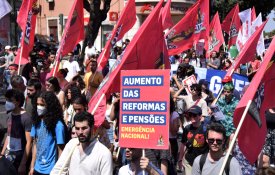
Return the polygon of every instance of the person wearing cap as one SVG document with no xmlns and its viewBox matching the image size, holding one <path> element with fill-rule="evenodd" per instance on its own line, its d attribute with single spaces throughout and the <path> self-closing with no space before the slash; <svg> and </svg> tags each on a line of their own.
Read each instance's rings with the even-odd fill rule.
<svg viewBox="0 0 275 175">
<path fill-rule="evenodd" d="M 190 118 L 191 124 L 188 125 L 184 128 L 182 136 L 181 145 L 179 156 L 179 161 L 178 163 L 180 170 L 184 165 L 185 175 L 191 175 L 192 167 L 194 161 L 197 156 L 205 153 L 208 151 L 208 147 L 206 141 L 206 130 L 204 126 L 204 122 L 202 120 L 201 122 L 202 114 L 202 110 L 199 106 L 193 105 L 195 106 L 190 107 L 188 111 L 187 112 L 188 117 Z"/>
<path fill-rule="evenodd" d="M 11 51 L 11 46 L 7 45 L 6 47 L 5 45 L 5 54 L 6 52 L 5 56 L 6 62 L 6 66 L 5 64 L 6 68 L 9 66 L 9 65 L 14 63 L 14 55 L 12 49 Z"/>
</svg>

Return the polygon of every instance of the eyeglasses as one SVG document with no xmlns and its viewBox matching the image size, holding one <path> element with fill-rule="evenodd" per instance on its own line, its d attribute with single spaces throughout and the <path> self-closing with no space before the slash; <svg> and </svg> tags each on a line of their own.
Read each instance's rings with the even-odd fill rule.
<svg viewBox="0 0 275 175">
<path fill-rule="evenodd" d="M 221 139 L 208 138 L 208 143 L 212 145 L 213 144 L 216 142 L 217 145 L 221 145 L 223 142 L 223 140 Z"/>
</svg>

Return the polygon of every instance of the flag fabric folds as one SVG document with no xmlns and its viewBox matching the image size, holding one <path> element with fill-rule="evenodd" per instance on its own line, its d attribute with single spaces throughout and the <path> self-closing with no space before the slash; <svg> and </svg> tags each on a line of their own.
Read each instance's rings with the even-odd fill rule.
<svg viewBox="0 0 275 175">
<path fill-rule="evenodd" d="M 173 55 L 178 54 L 192 47 L 194 43 L 198 41 L 200 39 L 205 39 L 206 45 L 209 33 L 209 0 L 199 0 L 187 11 L 185 16 L 171 29 L 168 32 L 165 36 L 167 40 L 168 50 L 169 55 Z"/>
<path fill-rule="evenodd" d="M 8 0 L 1 0 L 0 3 L 0 19 L 10 12 L 12 9 L 12 8 L 8 2 L 6 1 Z"/>
<path fill-rule="evenodd" d="M 228 45 L 229 49 L 230 47 L 230 46 L 236 43 L 236 41 L 238 34 L 239 29 L 241 26 L 241 24 L 240 19 L 238 15 L 239 11 L 239 6 L 237 3 L 236 6 L 229 12 L 225 18 L 222 23 L 222 28 L 225 32 L 229 34 Z"/>
<path fill-rule="evenodd" d="M 265 52 L 264 38 L 263 31 L 258 42 L 257 49 L 257 55 L 263 56 L 264 50 Z M 256 19 L 252 21 L 251 30 L 252 35 L 262 23 L 262 17 L 261 12 Z"/>
<path fill-rule="evenodd" d="M 162 10 L 161 14 L 162 16 L 162 20 L 163 28 L 164 30 L 172 27 L 173 25 L 173 23 L 170 9 L 171 7 L 171 0 L 167 0 L 166 4 L 165 5 Z"/>
<path fill-rule="evenodd" d="M 73 51 L 74 47 L 78 44 L 77 43 L 84 39 L 84 22 L 83 5 L 83 1 L 81 0 L 75 0 L 70 11 L 66 24 L 62 37 L 58 50 L 56 54 L 56 63 L 55 67 L 51 70 L 51 75 L 54 76 L 59 66 L 60 61 L 61 57 Z"/>
<path fill-rule="evenodd" d="M 105 77 L 90 101 L 88 107 L 89 107 L 88 111 L 93 112 L 96 105 L 101 97 L 105 95 L 107 98 L 110 92 L 119 92 L 120 84 L 120 70 L 148 69 L 154 69 L 160 57 L 162 57 L 165 62 L 165 68 L 170 68 L 168 56 L 163 49 L 166 49 L 165 44 L 163 33 L 162 22 L 160 13 L 163 1 L 161 0 L 146 19 L 130 43 L 120 57 L 118 58 L 109 72 Z M 100 126 L 105 119 L 105 115 L 94 115 L 95 119 L 95 126 Z"/>
<path fill-rule="evenodd" d="M 239 13 L 239 16 L 242 22 L 242 26 L 239 32 L 239 34 L 237 38 L 238 38 L 236 44 L 239 51 L 241 50 L 243 46 L 247 41 L 251 35 L 251 10 L 250 8 L 248 9 L 243 11 Z"/>
<path fill-rule="evenodd" d="M 249 39 L 245 44 L 242 49 L 235 61 L 227 72 L 226 76 L 231 76 L 234 70 L 240 66 L 240 64 L 243 64 L 253 60 L 255 57 L 256 49 L 258 41 L 261 35 L 265 25 L 266 24 L 268 20 L 266 20 L 262 25 L 258 27 L 258 28 Z"/>
<path fill-rule="evenodd" d="M 222 33 L 220 21 L 218 11 L 213 18 L 210 24 L 209 31 L 210 29 L 210 34 L 208 40 L 208 44 L 207 55 L 209 56 L 212 51 L 220 52 L 219 51 L 220 46 L 224 43 L 223 33 L 222 35 Z"/>
<path fill-rule="evenodd" d="M 275 47 L 275 39 L 273 38 L 272 42 L 269 47 L 266 53 L 263 61 L 261 65 L 244 94 L 236 108 L 234 115 L 234 119 L 233 117 L 235 127 L 237 127 L 244 111 L 247 105 L 249 100 L 254 101 L 258 111 L 260 108 L 260 115 L 259 115 L 261 122 L 261 126 L 259 126 L 257 122 L 252 118 L 252 114 L 247 113 L 238 136 L 238 143 L 242 152 L 245 156 L 250 162 L 251 164 L 255 163 L 262 148 L 265 142 L 266 131 L 265 112 L 268 108 L 274 107 L 274 103 L 275 97 L 272 92 L 275 85 L 275 68 L 274 64 L 268 68 L 271 59 L 274 55 Z M 264 83 L 264 86 L 260 86 L 261 82 Z M 254 146 L 249 146 L 252 142 Z"/>
<path fill-rule="evenodd" d="M 24 64 L 28 63 L 28 58 L 29 54 L 33 47 L 34 43 L 36 20 L 37 15 L 39 12 L 39 7 L 37 3 L 37 0 L 24 0 L 20 8 L 17 19 L 17 22 L 20 27 L 22 31 L 22 34 L 20 44 L 20 48 L 18 53 L 15 59 L 15 63 L 18 64 Z"/>
<path fill-rule="evenodd" d="M 129 0 L 127 4 L 121 13 L 120 17 L 116 25 L 113 30 L 110 38 L 107 42 L 105 46 L 103 51 L 101 53 L 98 60 L 98 70 L 102 70 L 106 64 L 109 58 L 111 48 L 115 46 L 116 42 L 122 39 L 125 33 L 129 31 L 132 28 L 136 21 L 136 15 L 135 0 Z"/>
</svg>

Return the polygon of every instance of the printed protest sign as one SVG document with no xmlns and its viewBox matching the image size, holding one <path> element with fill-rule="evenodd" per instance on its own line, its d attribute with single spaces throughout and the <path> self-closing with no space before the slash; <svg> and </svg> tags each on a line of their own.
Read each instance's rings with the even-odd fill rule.
<svg viewBox="0 0 275 175">
<path fill-rule="evenodd" d="M 126 70 L 121 72 L 120 118 L 119 121 L 119 145 L 122 147 L 136 148 L 153 149 L 168 149 L 169 143 L 169 117 L 170 105 L 169 78 L 170 70 Z"/>
</svg>

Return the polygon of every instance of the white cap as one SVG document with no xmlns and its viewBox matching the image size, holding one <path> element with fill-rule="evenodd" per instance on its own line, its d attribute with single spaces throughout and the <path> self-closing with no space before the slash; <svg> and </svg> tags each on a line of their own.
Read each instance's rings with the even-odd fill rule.
<svg viewBox="0 0 275 175">
<path fill-rule="evenodd" d="M 5 45 L 5 50 L 8 50 L 12 47 L 8 45 L 6 47 Z"/>
</svg>

